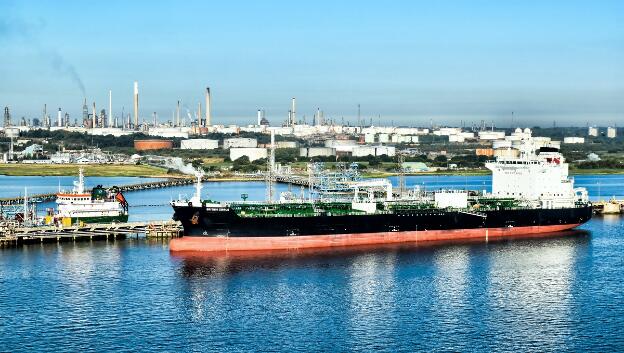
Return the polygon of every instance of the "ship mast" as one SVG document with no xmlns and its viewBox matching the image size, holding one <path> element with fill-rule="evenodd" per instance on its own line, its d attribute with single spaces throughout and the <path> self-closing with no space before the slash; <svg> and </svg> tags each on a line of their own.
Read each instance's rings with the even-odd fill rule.
<svg viewBox="0 0 624 353">
<path fill-rule="evenodd" d="M 271 141 L 267 168 L 266 177 L 266 181 L 267 185 L 266 190 L 266 196 L 267 202 L 272 202 L 274 195 L 274 182 L 273 177 L 275 162 L 275 133 L 273 129 L 271 129 Z"/>
<path fill-rule="evenodd" d="M 82 167 L 80 167 L 79 170 L 79 177 L 77 182 L 74 182 L 74 192 L 78 194 L 83 194 L 84 192 L 84 171 Z"/>
<path fill-rule="evenodd" d="M 403 167 L 404 159 L 405 161 L 404 155 L 400 154 L 398 154 L 398 158 L 397 159 L 398 163 L 399 179 L 399 196 L 401 199 L 405 192 L 405 170 Z"/>
<path fill-rule="evenodd" d="M 196 171 L 195 175 L 196 177 L 195 194 L 192 198 L 191 201 L 195 206 L 195 204 L 200 205 L 201 203 L 201 190 L 203 186 L 202 185 L 202 179 L 204 175 L 202 171 Z"/>
</svg>

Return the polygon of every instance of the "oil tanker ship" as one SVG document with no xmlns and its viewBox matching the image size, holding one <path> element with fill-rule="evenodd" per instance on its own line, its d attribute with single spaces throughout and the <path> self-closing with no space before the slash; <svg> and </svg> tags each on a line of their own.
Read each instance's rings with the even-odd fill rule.
<svg viewBox="0 0 624 353">
<path fill-rule="evenodd" d="M 556 147 L 537 147 L 528 141 L 519 151 L 519 155 L 511 158 L 500 158 L 485 164 L 492 173 L 492 191 L 441 190 L 425 191 L 418 187 L 408 190 L 401 187 L 398 193 L 388 179 L 365 179 L 360 177 L 355 164 L 338 171 L 325 170 L 317 163 L 309 170 L 309 194 L 296 196 L 291 193 L 282 194 L 279 201 L 272 201 L 270 196 L 265 202 L 246 201 L 220 202 L 201 199 L 201 182 L 199 177 L 195 195 L 187 200 L 173 201 L 174 218 L 183 224 L 184 236 L 170 242 L 170 251 L 246 251 L 335 247 L 378 244 L 477 239 L 490 239 L 555 232 L 577 227 L 592 218 L 592 207 L 585 188 L 574 188 L 573 179 L 568 177 L 568 165 Z M 272 189 L 269 178 L 268 190 Z"/>
</svg>

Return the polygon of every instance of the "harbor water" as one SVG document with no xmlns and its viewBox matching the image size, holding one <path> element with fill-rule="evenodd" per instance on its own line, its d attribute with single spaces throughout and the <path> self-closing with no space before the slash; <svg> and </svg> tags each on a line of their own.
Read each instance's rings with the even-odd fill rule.
<svg viewBox="0 0 624 353">
<path fill-rule="evenodd" d="M 551 237 L 419 246 L 390 246 L 333 251 L 300 251 L 236 255 L 170 255 L 167 242 L 132 238 L 120 241 L 34 245 L 0 250 L 0 352 L 104 351 L 128 352 L 141 351 L 215 351 L 219 352 L 296 351 L 358 352 L 467 351 L 499 352 L 518 351 L 623 351 L 624 343 L 624 224 L 622 216 L 599 216 L 577 229 Z M 193 193 L 193 186 L 126 193 L 132 220 L 170 219 L 169 199 Z M 488 189 L 489 176 L 425 176 L 408 178 L 407 187 Z M 240 199 L 243 192 L 251 199 L 262 199 L 265 194 L 263 182 L 206 183 L 203 197 L 217 200 Z M 588 187 L 592 198 L 624 198 L 624 176 L 576 176 L 576 185 Z M 56 176 L 47 181 L 56 186 Z M 112 178 L 109 185 L 122 184 Z M 277 191 L 289 190 L 284 184 Z"/>
</svg>

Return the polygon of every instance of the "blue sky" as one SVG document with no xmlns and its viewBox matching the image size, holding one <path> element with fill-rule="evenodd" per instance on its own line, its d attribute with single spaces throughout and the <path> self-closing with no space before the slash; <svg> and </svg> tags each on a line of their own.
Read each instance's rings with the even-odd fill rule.
<svg viewBox="0 0 624 353">
<path fill-rule="evenodd" d="M 264 108 L 273 124 L 285 120 L 291 97 L 298 97 L 298 116 L 311 116 L 318 106 L 329 116 L 354 123 L 359 102 L 363 116 L 403 125 L 455 124 L 494 120 L 500 125 L 509 125 L 512 110 L 518 125 L 557 125 L 615 124 L 624 116 L 624 1 L 374 1 L 322 1 L 306 2 L 280 1 L 18 1 L 0 0 L 0 106 L 10 105 L 15 117 L 38 117 L 45 102 L 53 111 L 60 107 L 79 118 L 84 95 L 99 108 L 108 108 L 108 89 L 112 89 L 115 115 L 132 106 L 132 81 L 140 81 L 141 115 L 149 118 L 155 110 L 163 121 L 170 118 L 178 98 L 191 110 L 195 110 L 207 85 L 213 93 L 213 123 L 252 123 L 258 108 Z"/>
</svg>

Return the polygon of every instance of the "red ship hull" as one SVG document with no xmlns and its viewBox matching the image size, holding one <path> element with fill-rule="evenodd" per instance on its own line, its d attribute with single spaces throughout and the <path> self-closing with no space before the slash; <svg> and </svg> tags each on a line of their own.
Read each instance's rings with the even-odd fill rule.
<svg viewBox="0 0 624 353">
<path fill-rule="evenodd" d="M 497 239 L 521 236 L 541 234 L 547 235 L 551 233 L 578 227 L 580 223 L 572 224 L 494 228 L 457 229 L 453 230 L 435 230 L 367 233 L 296 236 L 231 237 L 209 237 L 187 236 L 170 240 L 170 251 L 175 252 L 195 251 L 210 252 L 279 250 L 296 249 L 323 248 L 384 244 L 431 242 L 431 241 L 446 242 L 482 239 L 486 241 L 490 239 Z"/>
</svg>

